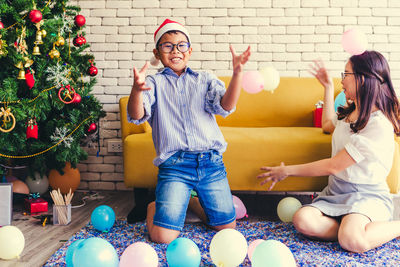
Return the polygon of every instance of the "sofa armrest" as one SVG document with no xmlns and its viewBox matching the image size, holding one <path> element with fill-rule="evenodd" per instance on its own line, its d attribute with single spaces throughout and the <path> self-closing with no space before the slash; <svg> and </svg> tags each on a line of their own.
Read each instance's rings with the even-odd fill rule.
<svg viewBox="0 0 400 267">
<path fill-rule="evenodd" d="M 140 133 L 151 132 L 151 128 L 148 122 L 138 125 L 128 122 L 127 115 L 127 105 L 129 97 L 125 96 L 126 97 L 122 97 L 119 101 L 120 115 L 121 128 L 122 134 L 122 140 L 124 141 L 126 137 L 132 134 L 136 134 Z"/>
<path fill-rule="evenodd" d="M 389 187 L 392 194 L 396 194 L 399 192 L 400 182 L 400 138 L 396 136 L 395 139 L 395 148 L 393 161 L 392 168 L 387 178 L 387 182 Z"/>
</svg>

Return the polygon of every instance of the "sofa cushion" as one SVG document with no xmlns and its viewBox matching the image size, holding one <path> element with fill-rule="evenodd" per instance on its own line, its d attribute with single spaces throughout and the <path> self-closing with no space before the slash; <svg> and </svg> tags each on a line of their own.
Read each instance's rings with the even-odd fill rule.
<svg viewBox="0 0 400 267">
<path fill-rule="evenodd" d="M 235 190 L 254 191 L 266 190 L 268 185 L 260 186 L 256 176 L 262 172 L 260 166 L 274 166 L 279 165 L 282 161 L 286 164 L 299 164 L 330 157 L 331 145 L 331 135 L 324 134 L 320 128 L 306 127 L 266 127 L 254 128 L 232 127 L 220 127 L 228 144 L 227 150 L 223 156 L 226 167 L 231 188 Z M 272 189 L 275 191 L 320 191 L 323 187 L 327 185 L 327 176 L 323 177 L 304 177 L 300 179 L 297 177 L 290 177 L 279 183 Z"/>
</svg>

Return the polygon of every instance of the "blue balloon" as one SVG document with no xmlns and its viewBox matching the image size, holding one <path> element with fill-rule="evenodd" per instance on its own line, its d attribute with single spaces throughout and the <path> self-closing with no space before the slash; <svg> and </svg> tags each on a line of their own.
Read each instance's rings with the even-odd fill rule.
<svg viewBox="0 0 400 267">
<path fill-rule="evenodd" d="M 93 226 L 96 230 L 105 232 L 110 230 L 113 225 L 114 225 L 115 219 L 115 214 L 112 208 L 106 205 L 100 205 L 94 209 L 91 215 L 91 222 Z"/>
<path fill-rule="evenodd" d="M 79 239 L 70 244 L 67 250 L 66 255 L 66 266 L 68 267 L 72 267 L 74 266 L 72 262 L 73 256 L 75 252 L 78 245 L 86 239 Z"/>
<path fill-rule="evenodd" d="M 107 241 L 101 238 L 95 237 L 91 237 L 78 244 L 74 254 L 73 253 L 72 262 L 74 267 L 118 267 L 119 264 L 118 255 L 114 247 Z"/>
<path fill-rule="evenodd" d="M 279 241 L 270 239 L 260 243 L 255 249 L 253 253 L 251 262 L 253 267 L 264 267 L 268 266 L 275 267 L 296 267 L 296 262 L 292 253 L 286 245 Z"/>
<path fill-rule="evenodd" d="M 199 267 L 201 259 L 201 255 L 198 246 L 191 240 L 187 238 L 177 238 L 169 244 L 167 248 L 166 255 L 167 262 L 170 267 Z"/>
<path fill-rule="evenodd" d="M 344 93 L 344 91 L 341 91 L 336 97 L 334 103 L 335 112 L 337 112 L 338 107 L 342 106 L 346 106 L 346 97 Z"/>
</svg>

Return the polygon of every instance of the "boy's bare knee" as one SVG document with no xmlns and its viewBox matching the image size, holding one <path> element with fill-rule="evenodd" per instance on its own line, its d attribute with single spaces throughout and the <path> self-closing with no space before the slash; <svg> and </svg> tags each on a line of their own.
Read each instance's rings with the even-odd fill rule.
<svg viewBox="0 0 400 267">
<path fill-rule="evenodd" d="M 178 237 L 181 231 L 173 230 L 161 227 L 154 225 L 149 232 L 150 237 L 151 241 L 155 242 L 156 243 L 164 243 L 168 244 L 170 243 Z"/>
<path fill-rule="evenodd" d="M 236 220 L 228 224 L 216 226 L 213 226 L 214 229 L 218 231 L 225 229 L 235 229 L 236 227 Z"/>
<path fill-rule="evenodd" d="M 155 211 L 155 201 L 154 201 L 150 203 L 149 203 L 147 207 L 148 212 L 149 210 L 153 210 L 154 209 Z"/>
</svg>

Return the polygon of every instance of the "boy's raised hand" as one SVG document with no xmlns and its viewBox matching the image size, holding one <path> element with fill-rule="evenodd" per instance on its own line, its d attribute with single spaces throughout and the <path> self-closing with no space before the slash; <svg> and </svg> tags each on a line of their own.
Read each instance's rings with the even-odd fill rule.
<svg viewBox="0 0 400 267">
<path fill-rule="evenodd" d="M 133 69 L 134 77 L 134 83 L 132 89 L 139 92 L 141 91 L 150 90 L 151 88 L 146 86 L 145 82 L 146 72 L 149 66 L 149 62 L 146 62 L 144 66 L 140 69 L 140 71 L 137 70 L 135 66 Z"/>
<path fill-rule="evenodd" d="M 250 46 L 248 47 L 246 51 L 239 55 L 237 55 L 232 45 L 230 45 L 230 49 L 232 56 L 233 69 L 233 73 L 236 74 L 241 72 L 243 68 L 243 66 L 248 60 L 251 54 L 250 47 Z"/>
</svg>

